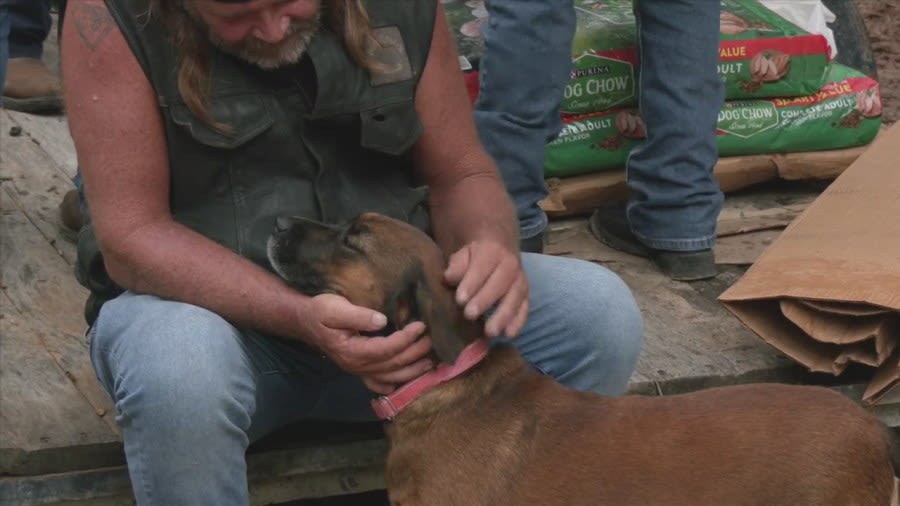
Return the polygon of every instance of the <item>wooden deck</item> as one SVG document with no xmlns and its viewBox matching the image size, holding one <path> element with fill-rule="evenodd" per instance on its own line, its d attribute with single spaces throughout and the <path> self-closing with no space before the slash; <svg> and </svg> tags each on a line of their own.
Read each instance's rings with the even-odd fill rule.
<svg viewBox="0 0 900 506">
<path fill-rule="evenodd" d="M 0 290 L 0 494 L 0 503 L 14 505 L 47 504 L 131 504 L 120 438 L 109 399 L 96 383 L 86 350 L 82 305 L 86 291 L 73 279 L 74 244 L 59 235 L 56 208 L 76 170 L 75 154 L 64 117 L 26 115 L 0 109 Z M 715 385 L 765 381 L 827 384 L 859 400 L 866 371 L 837 379 L 807 373 L 750 333 L 716 301 L 717 295 L 742 275 L 744 268 L 815 195 L 815 185 L 762 189 L 729 197 L 719 223 L 721 231 L 757 230 L 751 233 L 735 233 L 721 240 L 717 252 L 722 272 L 713 280 L 691 284 L 675 282 L 658 273 L 649 262 L 609 250 L 591 237 L 582 217 L 551 222 L 548 252 L 601 262 L 617 272 L 632 287 L 645 318 L 646 343 L 630 388 L 633 394 L 669 395 Z M 380 465 L 385 446 L 376 427 L 353 427 L 336 435 L 331 427 L 306 426 L 304 440 L 276 435 L 254 446 L 247 458 L 254 505 L 368 490 L 381 486 Z M 872 410 L 889 425 L 900 426 L 900 400 L 890 399 Z"/>
</svg>

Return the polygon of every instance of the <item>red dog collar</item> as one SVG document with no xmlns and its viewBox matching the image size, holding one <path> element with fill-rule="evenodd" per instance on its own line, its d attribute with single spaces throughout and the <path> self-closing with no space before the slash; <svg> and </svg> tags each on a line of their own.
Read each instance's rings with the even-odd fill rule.
<svg viewBox="0 0 900 506">
<path fill-rule="evenodd" d="M 379 397 L 371 401 L 373 410 L 379 419 L 387 421 L 393 420 L 401 411 L 420 396 L 440 384 L 450 380 L 469 370 L 481 361 L 487 354 L 489 347 L 487 341 L 482 338 L 465 347 L 458 357 L 454 364 L 440 363 L 437 368 L 404 385 L 388 395 Z"/>
</svg>

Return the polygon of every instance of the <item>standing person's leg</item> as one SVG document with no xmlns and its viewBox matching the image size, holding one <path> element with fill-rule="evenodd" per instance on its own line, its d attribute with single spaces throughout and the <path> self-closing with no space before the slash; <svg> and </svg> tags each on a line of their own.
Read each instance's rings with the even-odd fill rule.
<svg viewBox="0 0 900 506">
<path fill-rule="evenodd" d="M 50 0 L 4 0 L 10 24 L 8 40 L 8 59 L 2 100 L 5 108 L 27 112 L 57 112 L 62 108 L 60 80 L 42 61 L 44 42 L 49 34 L 52 24 L 50 12 Z"/>
<path fill-rule="evenodd" d="M 650 256 L 664 272 L 674 279 L 689 280 L 711 277 L 717 273 L 711 248 L 714 244 L 716 221 L 723 198 L 712 172 L 717 159 L 716 122 L 723 101 L 724 89 L 717 72 L 720 4 L 718 0 L 637 0 L 635 7 L 637 21 L 640 65 L 640 112 L 646 126 L 647 139 L 632 151 L 627 163 L 627 183 L 633 194 L 625 214 L 620 206 L 601 210 L 592 217 L 592 230 L 606 243 L 630 253 Z"/>
<path fill-rule="evenodd" d="M 49 34 L 52 24 L 50 12 L 51 0 L 3 0 L 10 18 L 9 53 L 9 58 L 27 58 L 40 59 L 43 54 L 43 44 Z"/>
<path fill-rule="evenodd" d="M 609 395 L 623 394 L 635 367 L 643 341 L 643 323 L 641 314 L 629 289 L 618 276 L 604 267 L 586 261 L 554 256 L 523 253 L 522 263 L 529 281 L 530 314 L 520 336 L 511 341 L 529 363 L 567 387 Z"/>
<path fill-rule="evenodd" d="M 547 218 L 537 203 L 548 195 L 544 179 L 545 146 L 560 130 L 559 106 L 571 70 L 571 43 L 575 28 L 575 15 L 571 0 L 487 0 L 488 20 L 481 25 L 485 43 L 485 51 L 479 66 L 480 86 L 474 117 L 481 141 L 498 166 L 507 188 L 517 208 L 523 249 L 533 252 L 540 249 Z"/>
<path fill-rule="evenodd" d="M 0 106 L 2 106 L 2 93 L 5 87 L 7 63 L 9 56 L 9 44 L 8 40 L 10 27 L 10 16 L 5 1 L 0 0 Z"/>
</svg>

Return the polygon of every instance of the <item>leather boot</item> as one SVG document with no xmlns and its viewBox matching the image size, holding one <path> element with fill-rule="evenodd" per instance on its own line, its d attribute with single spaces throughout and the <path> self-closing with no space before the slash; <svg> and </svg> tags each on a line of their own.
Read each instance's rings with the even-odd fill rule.
<svg viewBox="0 0 900 506">
<path fill-rule="evenodd" d="M 596 210 L 589 220 L 589 227 L 593 235 L 600 241 L 614 249 L 632 255 L 649 258 L 665 275 L 676 281 L 694 281 L 712 278 L 718 274 L 712 249 L 705 249 L 693 251 L 670 251 L 654 249 L 642 243 L 632 231 L 627 218 L 624 204 L 619 203 L 606 206 Z"/>
<path fill-rule="evenodd" d="M 78 232 L 82 227 L 84 222 L 79 200 L 78 191 L 73 189 L 67 192 L 64 196 L 59 206 L 59 222 L 61 235 L 67 239 L 74 241 L 77 237 Z"/>
<path fill-rule="evenodd" d="M 6 80 L 3 92 L 2 105 L 5 109 L 31 113 L 59 113 L 62 109 L 61 85 L 59 78 L 39 59 L 22 57 L 8 59 Z"/>
</svg>

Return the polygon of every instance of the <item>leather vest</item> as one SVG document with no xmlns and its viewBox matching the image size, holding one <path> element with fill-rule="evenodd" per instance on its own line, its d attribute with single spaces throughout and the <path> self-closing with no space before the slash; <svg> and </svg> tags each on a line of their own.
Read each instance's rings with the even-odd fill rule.
<svg viewBox="0 0 900 506">
<path fill-rule="evenodd" d="M 108 8 L 155 90 L 164 124 L 170 169 L 170 207 L 175 220 L 270 270 L 266 255 L 266 242 L 278 215 L 295 215 L 332 223 L 346 220 L 366 211 L 376 211 L 428 229 L 425 190 L 416 186 L 410 150 L 423 131 L 415 107 L 415 92 L 430 46 L 437 2 L 417 0 L 374 0 L 367 5 L 374 37 L 383 43 L 376 60 L 389 63 L 373 73 L 355 64 L 336 35 L 323 23 L 300 63 L 267 72 L 218 50 L 212 54 L 208 110 L 214 120 L 228 126 L 224 133 L 208 127 L 188 110 L 177 89 L 178 54 L 165 27 L 150 12 L 148 0 L 105 0 Z M 95 319 L 101 304 L 121 292 L 107 277 L 90 226 L 79 237 L 78 279 L 93 292 L 84 311 L 89 324 Z"/>
</svg>

